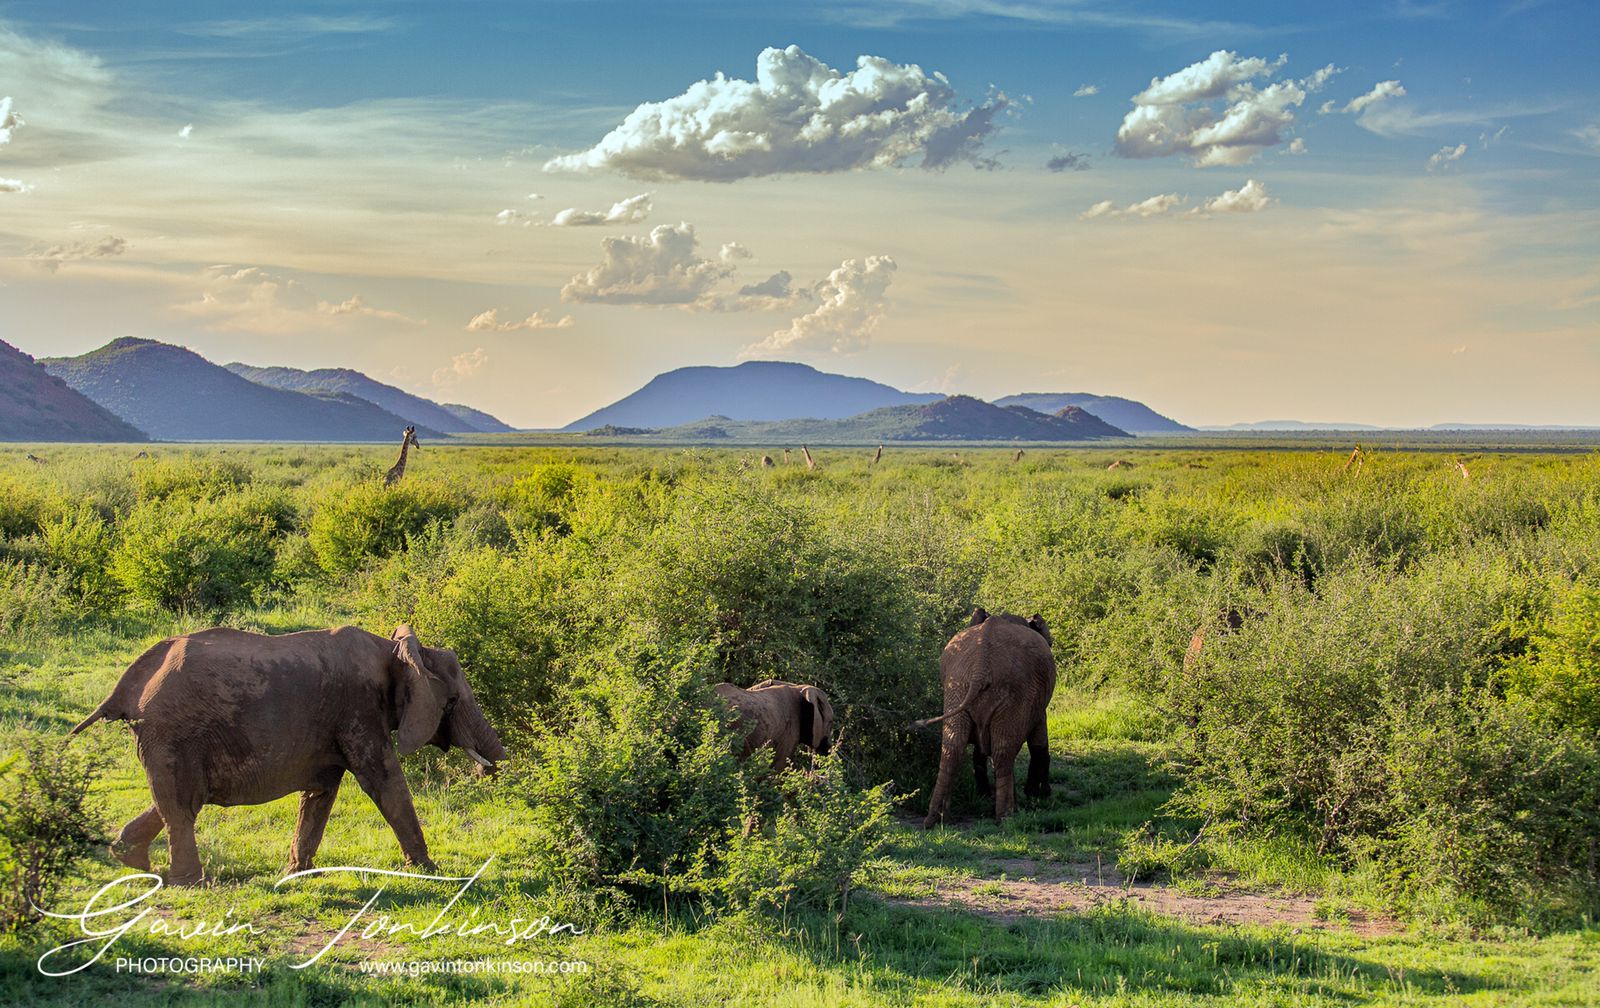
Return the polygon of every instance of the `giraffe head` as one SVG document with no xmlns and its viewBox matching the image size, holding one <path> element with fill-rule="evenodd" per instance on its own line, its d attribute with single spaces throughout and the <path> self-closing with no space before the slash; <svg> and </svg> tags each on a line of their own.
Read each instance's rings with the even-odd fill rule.
<svg viewBox="0 0 1600 1008">
<path fill-rule="evenodd" d="M 420 444 L 416 437 L 414 425 L 409 425 L 404 429 L 402 445 L 404 447 L 408 446 L 416 448 L 420 451 Z"/>
</svg>

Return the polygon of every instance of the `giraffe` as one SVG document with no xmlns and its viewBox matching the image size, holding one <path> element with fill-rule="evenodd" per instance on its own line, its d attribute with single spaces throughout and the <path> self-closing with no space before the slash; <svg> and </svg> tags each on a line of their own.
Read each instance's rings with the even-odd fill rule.
<svg viewBox="0 0 1600 1008">
<path fill-rule="evenodd" d="M 384 483 L 386 487 L 395 485 L 403 476 L 406 467 L 408 447 L 417 447 L 420 452 L 420 445 L 416 438 L 414 425 L 409 425 L 403 430 L 402 444 L 398 459 L 387 471 L 384 478 Z"/>
<path fill-rule="evenodd" d="M 808 470 L 816 470 L 816 462 L 812 457 L 807 446 L 802 444 L 802 452 L 804 456 L 806 464 Z"/>
<path fill-rule="evenodd" d="M 26 454 L 26 459 L 30 462 L 36 464 L 47 464 L 47 460 L 36 455 L 30 452 Z"/>
<path fill-rule="evenodd" d="M 1020 462 L 1024 456 L 1024 450 L 1019 448 L 1015 453 L 1013 461 L 1016 462 Z"/>
<path fill-rule="evenodd" d="M 784 464 L 787 465 L 791 463 L 791 450 L 786 447 L 783 451 L 783 456 Z"/>
<path fill-rule="evenodd" d="M 770 468 L 774 466 L 774 461 L 770 455 L 763 454 L 761 458 L 761 466 L 764 468 Z"/>
<path fill-rule="evenodd" d="M 870 464 L 875 465 L 880 462 L 883 454 L 883 445 L 879 444 Z"/>
<path fill-rule="evenodd" d="M 1353 463 L 1356 467 L 1358 473 L 1364 464 L 1365 453 L 1358 442 L 1340 471 L 1348 471 Z"/>
</svg>

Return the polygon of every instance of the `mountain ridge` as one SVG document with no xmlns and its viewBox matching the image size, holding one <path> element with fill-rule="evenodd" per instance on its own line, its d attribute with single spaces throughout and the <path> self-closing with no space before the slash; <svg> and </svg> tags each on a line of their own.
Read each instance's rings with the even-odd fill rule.
<svg viewBox="0 0 1600 1008">
<path fill-rule="evenodd" d="M 117 442 L 146 442 L 151 440 L 146 433 L 71 387 L 28 354 L 0 339 L 0 441 Z"/>
<path fill-rule="evenodd" d="M 228 371 L 261 385 L 297 392 L 329 391 L 349 394 L 372 403 L 411 423 L 444 433 L 477 433 L 509 431 L 510 427 L 488 414 L 475 410 L 469 411 L 487 418 L 486 426 L 480 426 L 442 404 L 377 380 L 358 370 L 343 367 L 307 370 L 284 366 L 257 366 L 236 362 L 221 365 Z"/>
<path fill-rule="evenodd" d="M 397 439 L 407 421 L 368 401 L 345 393 L 310 393 L 285 390 L 252 382 L 184 347 L 136 337 L 121 337 L 97 349 L 75 357 L 44 358 L 38 363 L 75 390 L 156 439 L 171 441 L 388 441 Z M 422 436 L 442 436 L 432 429 L 418 429 Z"/>
</svg>

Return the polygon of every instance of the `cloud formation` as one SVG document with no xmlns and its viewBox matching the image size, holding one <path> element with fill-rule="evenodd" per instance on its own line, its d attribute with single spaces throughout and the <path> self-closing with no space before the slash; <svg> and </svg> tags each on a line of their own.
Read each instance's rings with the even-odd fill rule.
<svg viewBox="0 0 1600 1008">
<path fill-rule="evenodd" d="M 1273 75 L 1287 60 L 1286 55 L 1271 63 L 1260 57 L 1242 58 L 1232 51 L 1218 50 L 1205 59 L 1163 78 L 1153 78 L 1149 87 L 1133 97 L 1133 108 L 1126 115 L 1115 137 L 1115 151 L 1123 157 L 1140 158 L 1188 155 L 1198 167 L 1247 164 L 1264 150 L 1282 143 L 1294 123 L 1294 109 L 1336 72 L 1330 65 L 1301 81 L 1285 80 L 1258 87 L 1252 81 Z"/>
<path fill-rule="evenodd" d="M 1428 158 L 1426 167 L 1429 172 L 1446 170 L 1453 164 L 1461 159 L 1468 150 L 1466 142 L 1453 146 L 1446 145 Z"/>
<path fill-rule="evenodd" d="M 862 259 L 847 259 L 815 288 L 820 304 L 810 312 L 793 320 L 788 329 L 776 331 L 764 341 L 745 347 L 740 359 L 797 354 L 807 355 L 852 353 L 865 347 L 888 309 L 887 291 L 896 268 L 894 260 L 887 256 L 869 256 Z"/>
<path fill-rule="evenodd" d="M 1407 92 L 1398 80 L 1387 80 L 1375 84 L 1371 90 L 1353 99 L 1344 106 L 1343 113 L 1358 114 L 1373 105 L 1390 98 L 1403 97 Z"/>
<path fill-rule="evenodd" d="M 0 193 L 20 193 L 29 191 L 32 187 L 28 184 L 20 180 L 5 178 L 0 178 Z"/>
<path fill-rule="evenodd" d="M 1264 184 L 1254 179 L 1248 179 L 1239 189 L 1225 191 L 1188 210 L 1184 216 L 1190 218 L 1202 218 L 1224 213 L 1248 213 L 1262 211 L 1277 200 L 1268 194 Z M 1104 200 L 1094 204 L 1080 215 L 1081 220 L 1124 218 L 1148 218 L 1172 215 L 1186 202 L 1186 198 L 1176 193 L 1166 193 L 1120 207 L 1113 200 Z"/>
<path fill-rule="evenodd" d="M 572 315 L 564 315 L 557 319 L 550 311 L 537 311 L 522 320 L 502 322 L 498 318 L 497 309 L 491 308 L 473 317 L 467 324 L 466 331 L 475 332 L 487 331 L 506 332 L 525 330 L 544 330 L 569 328 L 575 323 Z"/>
<path fill-rule="evenodd" d="M 311 330 L 343 329 L 351 318 L 422 326 L 424 322 L 395 311 L 372 307 L 358 294 L 338 303 L 320 299 L 297 279 L 256 267 L 217 265 L 205 270 L 199 281 L 199 299 L 175 305 L 172 310 L 181 315 L 197 318 L 213 330 L 276 334 L 296 334 Z"/>
<path fill-rule="evenodd" d="M 561 297 L 564 302 L 648 305 L 689 305 L 711 294 L 716 285 L 733 274 L 733 267 L 725 261 L 707 259 L 698 254 L 698 242 L 693 225 L 685 222 L 674 225 L 658 225 L 646 237 L 608 237 L 602 241 L 602 263 L 575 276 L 562 288 Z"/>
<path fill-rule="evenodd" d="M 564 209 L 556 214 L 550 222 L 552 226 L 595 226 L 609 224 L 639 223 L 647 219 L 653 208 L 651 193 L 642 193 L 614 203 L 608 211 L 584 211 L 573 208 Z"/>
<path fill-rule="evenodd" d="M 9 96 L 0 97 L 0 146 L 11 141 L 13 131 L 25 124 L 22 119 L 13 112 L 13 98 Z"/>
<path fill-rule="evenodd" d="M 1093 96 L 1099 93 L 1099 86 L 1092 84 L 1085 84 L 1078 87 L 1073 93 L 1073 97 L 1082 97 Z"/>
<path fill-rule="evenodd" d="M 1169 214 L 1183 203 L 1183 197 L 1175 193 L 1161 194 L 1120 208 L 1111 200 L 1104 200 L 1096 203 L 1080 215 L 1080 219 L 1087 220 L 1128 217 L 1145 218 Z"/>
<path fill-rule="evenodd" d="M 1091 167 L 1089 155 L 1081 153 L 1067 152 L 1050 158 L 1045 166 L 1050 172 L 1085 171 Z"/>
<path fill-rule="evenodd" d="M 128 248 L 128 242 L 121 237 L 108 236 L 97 242 L 78 242 L 61 244 L 50 247 L 41 252 L 30 254 L 28 258 L 51 272 L 57 271 L 63 263 L 81 260 L 105 258 L 120 256 Z M 23 185 L 21 191 L 25 191 L 29 186 Z"/>
<path fill-rule="evenodd" d="M 720 73 L 665 101 L 641 104 L 590 150 L 548 160 L 545 170 L 589 172 L 608 168 L 636 178 L 722 181 L 789 173 L 827 173 L 919 163 L 922 168 L 941 169 L 962 161 L 986 167 L 994 163 L 981 153 L 984 142 L 996 128 L 995 118 L 1014 103 L 999 92 L 977 105 L 963 105 L 943 74 L 928 74 L 915 64 L 900 65 L 876 56 L 860 56 L 855 70 L 843 74 L 792 45 L 785 49 L 767 48 L 758 56 L 755 81 L 727 78 Z"/>
<path fill-rule="evenodd" d="M 1241 213 L 1258 212 L 1266 208 L 1276 200 L 1268 195 L 1265 185 L 1254 179 L 1248 179 L 1245 184 L 1236 190 L 1227 190 L 1215 197 L 1208 199 L 1199 207 L 1191 211 L 1191 214 L 1203 216 L 1218 213 Z"/>
<path fill-rule="evenodd" d="M 435 387 L 441 389 L 451 388 L 480 372 L 489 362 L 489 356 L 483 348 L 479 347 L 470 351 L 453 356 L 449 365 L 435 370 L 432 375 L 432 380 Z"/>
</svg>

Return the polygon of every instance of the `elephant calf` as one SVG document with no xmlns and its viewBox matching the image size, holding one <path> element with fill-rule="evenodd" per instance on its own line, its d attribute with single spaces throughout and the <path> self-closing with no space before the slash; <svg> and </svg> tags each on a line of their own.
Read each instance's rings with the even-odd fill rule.
<svg viewBox="0 0 1600 1008">
<path fill-rule="evenodd" d="M 1055 688 L 1057 674 L 1048 627 L 1038 615 L 1026 619 L 1008 614 L 992 616 L 980 607 L 975 609 L 968 626 L 953 637 L 941 654 L 940 669 L 944 693 L 944 714 L 916 723 L 920 726 L 942 723 L 941 760 L 924 827 L 931 828 L 945 817 L 954 775 L 968 744 L 974 745 L 974 770 L 980 794 L 988 794 L 987 762 L 992 756 L 995 772 L 994 793 L 996 822 L 1015 812 L 1014 763 L 1025 741 L 1030 755 L 1025 794 L 1038 798 L 1050 793 L 1046 709 Z"/>
<path fill-rule="evenodd" d="M 761 747 L 768 746 L 773 750 L 772 767 L 777 772 L 789 767 L 793 752 L 800 745 L 806 745 L 819 754 L 826 755 L 830 751 L 834 712 L 827 695 L 818 687 L 768 679 L 757 683 L 747 690 L 728 683 L 718 683 L 713 690 L 734 709 L 736 716 L 735 730 L 743 735 L 744 741 L 740 755 L 741 761 Z"/>
<path fill-rule="evenodd" d="M 408 864 L 434 868 L 390 734 L 397 730 L 399 754 L 406 755 L 430 743 L 443 750 L 459 747 L 486 769 L 507 754 L 484 717 L 453 651 L 423 646 L 409 626 L 402 625 L 388 639 L 353 627 L 270 636 L 217 627 L 160 641 L 132 663 L 104 703 L 70 732 L 74 735 L 100 719 L 131 721 L 154 804 L 122 828 L 111 852 L 126 865 L 149 872 L 149 845 L 164 827 L 169 833 L 171 884 L 190 885 L 204 881 L 195 841 L 194 822 L 203 805 L 259 805 L 299 790 L 301 794 L 297 828 L 288 864 L 289 872 L 310 868 L 343 777 L 347 769 L 378 807 L 396 835 Z"/>
</svg>

